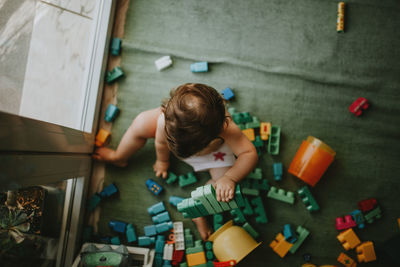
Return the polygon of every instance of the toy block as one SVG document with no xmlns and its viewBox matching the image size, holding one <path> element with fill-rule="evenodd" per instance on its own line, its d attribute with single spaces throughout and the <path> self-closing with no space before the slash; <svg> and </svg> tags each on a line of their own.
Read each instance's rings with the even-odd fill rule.
<svg viewBox="0 0 400 267">
<path fill-rule="evenodd" d="M 186 201 L 184 200 L 185 205 L 187 202 L 186 210 L 191 216 L 191 218 L 195 218 L 200 217 L 204 215 L 196 206 L 195 200 L 194 200 L 191 198 L 190 198 Z"/>
<path fill-rule="evenodd" d="M 262 180 L 253 180 L 253 181 L 252 185 L 251 185 L 253 189 L 263 190 L 268 191 L 270 187 L 268 183 L 268 180 L 264 179 L 260 179 Z"/>
<path fill-rule="evenodd" d="M 298 236 L 298 237 L 297 241 L 294 243 L 290 250 L 290 251 L 293 255 L 297 250 L 303 243 L 310 233 L 307 229 L 301 226 L 299 226 L 296 228 L 296 232 Z"/>
<path fill-rule="evenodd" d="M 246 217 L 245 219 L 244 215 L 240 209 L 239 208 L 237 209 L 232 209 L 230 212 L 233 218 L 233 221 L 238 224 L 241 223 L 245 223 L 246 221 Z"/>
<path fill-rule="evenodd" d="M 213 243 L 210 241 L 206 241 L 204 244 L 205 249 L 210 251 L 211 250 L 213 249 Z"/>
<path fill-rule="evenodd" d="M 157 224 L 155 225 L 157 233 L 162 233 L 167 231 L 173 228 L 173 223 L 171 222 L 163 222 L 165 223 Z"/>
<path fill-rule="evenodd" d="M 219 262 L 215 261 L 214 262 L 213 261 L 214 267 L 223 267 L 236 266 L 236 264 L 237 264 L 235 260 L 228 260 L 230 261 Z"/>
<path fill-rule="evenodd" d="M 221 214 L 214 214 L 213 217 L 213 225 L 214 231 L 218 230 L 223 224 L 223 215 Z"/>
<path fill-rule="evenodd" d="M 122 69 L 118 66 L 106 73 L 106 82 L 109 84 L 124 76 L 124 71 L 123 73 Z"/>
<path fill-rule="evenodd" d="M 134 242 L 137 240 L 136 234 L 132 224 L 128 224 L 126 228 L 126 238 L 129 243 Z"/>
<path fill-rule="evenodd" d="M 148 246 L 155 243 L 155 237 L 141 236 L 142 237 L 138 237 L 138 245 L 141 246 Z"/>
<path fill-rule="evenodd" d="M 209 214 L 205 208 L 204 207 L 202 203 L 198 200 L 194 200 L 192 199 L 194 203 L 194 205 L 198 211 L 199 211 L 202 216 L 206 216 L 209 215 Z"/>
<path fill-rule="evenodd" d="M 363 110 L 366 110 L 369 106 L 368 100 L 367 99 L 363 97 L 360 97 L 356 99 L 349 107 L 350 112 L 351 112 L 356 116 L 358 117 L 359 116 L 362 114 Z"/>
<path fill-rule="evenodd" d="M 163 188 L 161 186 L 151 179 L 149 179 L 146 181 L 146 185 L 151 192 L 155 195 L 159 195 L 161 192 Z"/>
<path fill-rule="evenodd" d="M 171 220 L 169 215 L 168 211 L 167 211 L 160 213 L 152 217 L 152 221 L 157 224 L 160 223 L 166 222 Z"/>
<path fill-rule="evenodd" d="M 192 254 L 204 251 L 203 244 L 202 246 L 202 241 L 200 240 L 196 240 L 195 243 L 194 247 L 192 247 L 186 248 L 186 254 Z"/>
<path fill-rule="evenodd" d="M 260 168 L 255 168 L 252 172 L 248 174 L 246 178 L 255 179 L 259 180 L 262 179 L 262 169 Z"/>
<path fill-rule="evenodd" d="M 202 72 L 208 72 L 208 62 L 198 62 L 191 64 L 190 67 L 191 72 L 195 73 Z"/>
<path fill-rule="evenodd" d="M 189 199 L 185 199 L 178 203 L 177 207 L 178 211 L 182 213 L 185 219 L 186 218 L 193 218 L 197 215 L 195 213 L 194 215 L 188 207 L 188 205 Z"/>
<path fill-rule="evenodd" d="M 276 187 L 272 186 L 268 192 L 267 196 L 270 198 L 271 198 L 284 202 L 291 204 L 295 203 L 294 202 L 294 193 L 289 191 L 287 192 L 286 193 L 283 189 L 279 189 L 279 191 Z"/>
<path fill-rule="evenodd" d="M 269 122 L 261 122 L 260 125 L 260 136 L 261 140 L 265 140 L 264 141 L 268 140 L 269 136 L 271 132 L 271 123 Z"/>
<path fill-rule="evenodd" d="M 96 136 L 95 143 L 95 144 L 97 147 L 101 147 L 102 146 L 108 142 L 111 136 L 111 134 L 110 132 L 106 130 L 101 128 L 98 132 Z"/>
<path fill-rule="evenodd" d="M 245 207 L 243 209 L 243 213 L 246 215 L 253 215 L 253 210 L 251 206 L 250 201 L 249 202 L 248 198 L 244 198 L 245 202 Z"/>
<path fill-rule="evenodd" d="M 234 209 L 239 207 L 238 206 L 235 200 L 233 199 L 228 202 L 226 203 L 228 204 L 230 209 Z M 225 203 L 227 202 L 222 202 Z"/>
<path fill-rule="evenodd" d="M 316 201 L 312 194 L 307 186 L 304 186 L 298 190 L 298 193 L 302 201 L 306 206 L 307 210 L 310 212 L 319 210 L 319 206 Z"/>
<path fill-rule="evenodd" d="M 166 180 L 165 180 L 167 184 L 173 184 L 177 179 L 178 178 L 177 175 L 173 174 L 175 173 L 169 172 L 168 171 L 168 176 Z"/>
<path fill-rule="evenodd" d="M 337 237 L 337 238 L 342 244 L 345 250 L 353 249 L 354 248 L 361 243 L 359 239 L 355 233 L 352 228 L 350 228 L 345 231 L 341 232 Z"/>
<path fill-rule="evenodd" d="M 279 154 L 280 140 L 280 127 L 275 125 L 272 125 L 271 128 L 271 134 L 269 140 L 270 138 L 268 145 L 268 153 L 273 155 L 277 155 Z"/>
<path fill-rule="evenodd" d="M 374 248 L 373 242 L 369 241 L 365 242 L 364 242 L 357 247 L 356 250 L 358 262 L 367 262 L 374 261 L 376 260 L 376 256 Z"/>
<path fill-rule="evenodd" d="M 255 135 L 254 130 L 253 128 L 250 128 L 242 130 L 242 132 L 250 141 L 254 141 L 255 139 Z"/>
<path fill-rule="evenodd" d="M 187 263 L 185 261 L 184 263 L 180 263 L 180 265 L 178 266 L 183 267 L 188 267 Z"/>
<path fill-rule="evenodd" d="M 155 253 L 162 254 L 163 254 L 165 242 L 165 237 L 162 235 L 157 235 L 157 238 L 155 244 Z"/>
<path fill-rule="evenodd" d="M 293 245 L 293 244 L 290 243 L 286 241 L 285 240 L 284 236 L 280 233 L 278 233 L 278 234 L 275 239 L 275 240 L 270 243 L 270 246 L 273 250 L 276 253 L 282 258 L 284 257 Z"/>
<path fill-rule="evenodd" d="M 170 260 L 164 260 L 162 267 L 172 267 L 171 262 Z"/>
<path fill-rule="evenodd" d="M 247 221 L 242 227 L 255 239 L 259 236 L 259 234 Z"/>
<path fill-rule="evenodd" d="M 257 197 L 251 200 L 251 204 L 253 205 L 254 212 L 257 217 L 255 218 L 257 223 L 266 223 L 268 222 L 264 207 L 262 200 L 260 196 Z"/>
<path fill-rule="evenodd" d="M 126 228 L 127 224 L 123 222 L 114 220 L 110 221 L 109 222 L 109 227 L 114 231 L 120 233 L 125 233 Z"/>
<path fill-rule="evenodd" d="M 91 197 L 90 201 L 89 199 L 88 209 L 90 212 L 94 211 L 94 210 L 99 204 L 101 200 L 101 198 L 100 194 L 96 193 Z"/>
<path fill-rule="evenodd" d="M 157 232 L 155 225 L 147 225 L 149 226 L 144 226 L 144 231 L 146 236 L 154 236 L 158 233 Z"/>
<path fill-rule="evenodd" d="M 295 232 L 293 230 L 291 225 L 289 224 L 285 224 L 283 230 L 283 235 L 285 236 L 285 240 L 289 242 L 290 243 L 294 244 L 297 240 L 297 236 Z"/>
<path fill-rule="evenodd" d="M 185 246 L 188 247 L 193 247 L 194 245 L 193 236 L 190 231 L 190 229 L 185 229 L 185 234 L 184 232 L 185 240 Z"/>
<path fill-rule="evenodd" d="M 236 201 L 235 203 L 227 202 L 220 201 L 218 202 L 221 207 L 223 210 L 224 211 L 228 211 L 232 209 L 233 206 L 234 208 Z M 232 208 L 231 206 L 232 203 Z M 233 199 L 232 201 L 234 201 Z"/>
<path fill-rule="evenodd" d="M 247 123 L 252 122 L 253 118 L 250 116 L 249 112 L 242 112 L 240 113 L 243 119 L 243 123 Z"/>
<path fill-rule="evenodd" d="M 180 187 L 184 187 L 195 183 L 197 182 L 197 180 L 193 172 L 189 172 L 186 176 L 184 175 L 179 175 L 179 185 Z"/>
<path fill-rule="evenodd" d="M 257 148 L 262 148 L 264 146 L 264 142 L 262 140 L 260 136 L 255 136 L 255 140 L 251 142 L 253 143 L 253 145 Z"/>
<path fill-rule="evenodd" d="M 356 226 L 357 225 L 355 221 L 353 220 L 351 215 L 347 215 L 344 217 L 344 221 L 342 217 L 337 217 L 336 220 L 336 229 L 339 230 L 343 230 L 351 228 Z"/>
<path fill-rule="evenodd" d="M 224 89 L 221 94 L 222 94 L 222 95 L 225 100 L 229 100 L 233 99 L 235 95 L 234 94 L 234 93 L 231 88 L 228 87 Z"/>
<path fill-rule="evenodd" d="M 216 213 L 220 213 L 224 211 L 223 210 L 220 205 L 218 201 L 216 199 L 216 195 L 214 187 L 210 184 L 206 185 L 203 189 L 204 191 L 204 195 L 207 199 L 213 208 Z"/>
<path fill-rule="evenodd" d="M 120 245 L 121 244 L 120 239 L 118 236 L 114 236 L 116 237 L 112 237 L 110 240 L 111 244 L 116 245 Z"/>
<path fill-rule="evenodd" d="M 358 203 L 358 209 L 362 211 L 363 212 L 367 212 L 374 209 L 377 205 L 377 200 L 374 198 L 371 198 L 363 200 L 359 202 Z"/>
<path fill-rule="evenodd" d="M 187 254 L 186 257 L 188 266 L 194 266 L 202 264 L 206 264 L 206 259 L 204 251 L 202 252 L 200 252 L 191 254 Z"/>
<path fill-rule="evenodd" d="M 283 172 L 283 168 L 282 163 L 273 163 L 273 170 L 274 180 L 277 181 L 281 181 Z"/>
<path fill-rule="evenodd" d="M 242 188 L 242 192 L 244 195 L 259 196 L 259 190 L 250 188 Z"/>
<path fill-rule="evenodd" d="M 357 265 L 357 264 L 354 260 L 344 253 L 340 253 L 339 258 L 338 256 L 337 261 L 344 265 L 344 266 L 349 267 L 356 267 Z"/>
<path fill-rule="evenodd" d="M 382 216 L 381 208 L 378 205 L 376 208 L 370 211 L 366 214 L 364 216 L 365 220 L 369 223 L 371 224 L 375 219 L 380 219 Z"/>
<path fill-rule="evenodd" d="M 176 207 L 177 207 L 178 203 L 179 203 L 185 198 L 174 196 L 170 196 L 169 201 L 170 204 Z"/>
<path fill-rule="evenodd" d="M 105 112 L 105 115 L 104 120 L 108 122 L 111 122 L 116 118 L 120 111 L 120 109 L 116 106 L 112 104 L 109 104 Z"/>
<path fill-rule="evenodd" d="M 156 267 L 162 267 L 163 261 L 162 252 L 160 253 L 155 253 L 153 266 Z"/>
<path fill-rule="evenodd" d="M 312 255 L 310 253 L 306 253 L 302 255 L 304 260 L 304 261 L 309 262 L 311 261 Z"/>
<path fill-rule="evenodd" d="M 174 232 L 175 238 L 175 250 L 184 250 L 185 248 L 185 242 L 184 233 L 183 222 L 174 222 L 173 225 Z"/>
<path fill-rule="evenodd" d="M 202 187 L 198 187 L 197 189 L 191 192 L 191 196 L 193 199 L 198 200 L 202 203 L 204 207 L 210 215 L 211 214 L 215 213 L 215 211 L 207 199 L 205 195 L 204 197 L 204 188 Z"/>
<path fill-rule="evenodd" d="M 239 207 L 244 207 L 245 203 L 243 197 L 241 193 L 241 189 L 240 185 L 236 185 L 235 190 L 235 196 L 234 198 L 236 202 Z"/>
<path fill-rule="evenodd" d="M 205 252 L 206 259 L 209 261 L 214 259 L 214 254 L 212 250 L 209 250 Z"/>
<path fill-rule="evenodd" d="M 119 38 L 112 38 L 111 47 L 111 55 L 116 56 L 118 56 L 119 55 L 121 50 L 122 40 Z"/>
<path fill-rule="evenodd" d="M 172 260 L 172 259 L 174 248 L 173 244 L 165 244 L 164 246 L 163 255 L 163 259 L 166 260 L 170 260 L 168 261 Z"/>
<path fill-rule="evenodd" d="M 240 130 L 245 130 L 246 129 L 245 124 L 237 124 L 237 126 L 238 126 Z"/>
<path fill-rule="evenodd" d="M 103 198 L 106 197 L 110 197 L 118 192 L 118 189 L 114 183 L 112 183 L 106 187 L 100 192 L 100 196 Z"/>
<path fill-rule="evenodd" d="M 185 251 L 183 250 L 174 250 L 172 258 L 172 264 L 173 266 L 177 266 L 180 262 L 182 262 Z"/>
<path fill-rule="evenodd" d="M 157 69 L 159 71 L 163 70 L 167 68 L 173 64 L 172 60 L 170 56 L 164 56 L 158 59 L 154 62 Z"/>
<path fill-rule="evenodd" d="M 162 201 L 160 202 L 155 204 L 151 206 L 147 209 L 149 214 L 151 215 L 155 215 L 160 213 L 166 210 L 163 202 Z"/>
<path fill-rule="evenodd" d="M 257 117 L 253 116 L 252 119 L 252 121 L 246 123 L 245 126 L 247 128 L 259 128 L 260 126 L 260 122 Z"/>
<path fill-rule="evenodd" d="M 231 113 L 232 119 L 237 125 L 242 124 L 243 126 L 244 127 L 245 127 L 243 123 L 243 119 L 240 113 Z"/>
</svg>

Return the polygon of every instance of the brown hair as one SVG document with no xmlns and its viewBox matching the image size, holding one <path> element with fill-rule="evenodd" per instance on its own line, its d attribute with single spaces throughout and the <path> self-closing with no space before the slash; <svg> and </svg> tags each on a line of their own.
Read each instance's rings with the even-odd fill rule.
<svg viewBox="0 0 400 267">
<path fill-rule="evenodd" d="M 221 95 L 213 88 L 204 84 L 188 83 L 180 86 L 172 90 L 170 94 L 170 99 L 161 106 L 165 116 L 165 132 L 170 150 L 177 156 L 182 158 L 186 158 L 195 154 L 205 148 L 213 139 L 217 138 L 222 131 L 225 123 L 227 123 L 225 112 L 225 102 Z"/>
</svg>

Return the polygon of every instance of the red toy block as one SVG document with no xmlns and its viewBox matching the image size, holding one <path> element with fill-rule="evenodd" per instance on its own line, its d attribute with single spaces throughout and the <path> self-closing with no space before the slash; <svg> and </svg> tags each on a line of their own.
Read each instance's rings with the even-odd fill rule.
<svg viewBox="0 0 400 267">
<path fill-rule="evenodd" d="M 359 116 L 362 114 L 362 110 L 364 110 L 368 108 L 369 106 L 368 100 L 362 97 L 358 97 L 350 106 L 349 109 L 355 116 Z"/>
<path fill-rule="evenodd" d="M 177 266 L 180 262 L 182 262 L 185 251 L 183 250 L 174 250 L 173 254 L 172 263 L 173 266 Z"/>
<path fill-rule="evenodd" d="M 358 203 L 358 208 L 363 212 L 367 212 L 373 209 L 377 206 L 377 200 L 374 198 L 370 198 L 368 199 L 363 200 L 359 202 Z"/>
<path fill-rule="evenodd" d="M 339 230 L 345 230 L 356 226 L 357 225 L 355 221 L 353 219 L 351 215 L 346 215 L 344 218 L 344 222 L 342 217 L 337 217 L 336 220 L 336 229 Z"/>
<path fill-rule="evenodd" d="M 234 266 L 236 265 L 236 261 L 234 260 L 229 260 L 231 261 L 218 262 L 214 261 L 214 263 L 213 261 L 214 267 L 225 267 Z"/>
</svg>

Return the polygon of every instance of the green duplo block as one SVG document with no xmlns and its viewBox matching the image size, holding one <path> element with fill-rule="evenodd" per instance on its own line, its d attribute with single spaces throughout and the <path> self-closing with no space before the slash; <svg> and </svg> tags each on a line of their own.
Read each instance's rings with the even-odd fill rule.
<svg viewBox="0 0 400 267">
<path fill-rule="evenodd" d="M 376 219 L 380 219 L 382 217 L 381 210 L 380 206 L 377 206 L 376 208 L 370 211 L 366 214 L 364 216 L 365 220 L 369 223 L 374 223 L 372 222 Z"/>
<path fill-rule="evenodd" d="M 224 211 L 228 211 L 232 209 L 228 203 L 226 202 L 221 201 L 219 202 L 218 202 L 221 207 Z"/>
<path fill-rule="evenodd" d="M 253 205 L 254 212 L 256 216 L 257 214 L 256 221 L 258 223 L 266 223 L 268 222 L 264 207 L 262 200 L 260 196 L 257 197 L 251 200 L 251 204 Z"/>
<path fill-rule="evenodd" d="M 170 184 L 174 183 L 177 179 L 178 178 L 177 175 L 173 174 L 175 173 L 169 172 L 168 175 L 167 180 L 166 178 L 166 183 L 169 184 Z"/>
<path fill-rule="evenodd" d="M 246 129 L 245 125 L 243 124 L 237 124 L 240 130 L 242 130 Z"/>
<path fill-rule="evenodd" d="M 190 198 L 187 198 L 180 202 L 177 207 L 179 212 L 185 213 L 191 218 L 195 218 L 197 217 L 197 213 L 194 213 L 190 207 L 189 208 L 189 204 Z"/>
<path fill-rule="evenodd" d="M 255 231 L 255 230 L 247 221 L 243 226 L 243 227 L 255 240 L 259 235 L 257 231 Z"/>
<path fill-rule="evenodd" d="M 246 128 L 259 128 L 260 126 L 260 122 L 258 118 L 254 116 L 253 115 L 252 120 L 251 122 L 247 122 L 246 124 Z"/>
<path fill-rule="evenodd" d="M 272 125 L 271 128 L 271 134 L 269 138 L 268 149 L 267 149 L 269 154 L 273 155 L 277 155 L 279 154 L 280 140 L 280 127 L 275 125 Z"/>
<path fill-rule="evenodd" d="M 204 195 L 204 190 L 203 186 L 201 187 L 199 187 L 195 190 L 191 192 L 191 197 L 195 199 L 195 200 L 199 200 L 203 205 L 206 210 L 207 210 L 208 214 L 214 214 L 215 212 L 215 211 L 207 199 Z"/>
<path fill-rule="evenodd" d="M 221 214 L 214 214 L 213 217 L 213 225 L 214 231 L 215 231 L 220 228 L 223 224 L 223 215 Z"/>
<path fill-rule="evenodd" d="M 192 247 L 186 248 L 186 254 L 192 254 L 200 252 L 203 252 L 204 250 L 202 244 L 200 246 L 197 244 L 196 243 L 194 247 Z M 198 241 L 197 239 L 196 242 Z"/>
<path fill-rule="evenodd" d="M 259 190 L 250 188 L 242 188 L 242 192 L 244 195 L 259 196 Z"/>
<path fill-rule="evenodd" d="M 180 263 L 179 267 L 180 266 L 181 267 L 188 267 L 187 263 L 186 262 Z"/>
<path fill-rule="evenodd" d="M 255 136 L 255 140 L 251 142 L 253 143 L 253 144 L 256 148 L 260 148 L 264 146 L 264 143 L 260 136 Z"/>
<path fill-rule="evenodd" d="M 262 180 L 253 180 L 252 183 L 251 188 L 255 189 L 268 191 L 270 187 L 269 188 L 268 180 L 264 179 L 260 179 Z"/>
<path fill-rule="evenodd" d="M 244 123 L 247 123 L 252 122 L 253 118 L 250 116 L 249 112 L 241 112 L 240 114 L 242 118 Z"/>
<path fill-rule="evenodd" d="M 206 259 L 209 260 L 213 260 L 214 259 L 214 255 L 212 251 L 211 250 L 207 250 L 209 251 L 206 251 Z"/>
<path fill-rule="evenodd" d="M 209 185 L 204 186 L 204 195 L 212 206 L 216 213 L 220 213 L 224 211 L 221 207 L 219 203 L 216 199 L 215 191 L 212 185 L 211 184 L 207 184 Z"/>
<path fill-rule="evenodd" d="M 202 216 L 206 216 L 210 215 L 204 207 L 202 203 L 198 200 L 194 200 L 195 204 L 195 206 L 197 209 L 202 215 Z"/>
<path fill-rule="evenodd" d="M 238 206 L 235 200 L 234 199 L 228 202 L 228 203 L 231 209 L 232 209 L 238 208 Z"/>
<path fill-rule="evenodd" d="M 207 263 L 206 267 L 214 267 L 214 265 L 213 261 L 207 261 Z"/>
<path fill-rule="evenodd" d="M 240 185 L 236 185 L 235 192 L 235 198 L 234 198 L 236 202 L 239 207 L 244 207 L 245 205 L 245 204 L 241 191 L 241 187 Z"/>
<path fill-rule="evenodd" d="M 232 209 L 230 212 L 233 217 L 233 221 L 238 224 L 241 223 L 247 222 L 246 221 L 246 220 L 241 210 L 239 209 Z"/>
<path fill-rule="evenodd" d="M 262 169 L 260 168 L 255 168 L 252 172 L 248 174 L 247 178 L 254 179 L 258 179 L 258 180 L 262 179 Z"/>
<path fill-rule="evenodd" d="M 289 251 L 293 254 L 294 254 L 304 241 L 308 236 L 311 233 L 308 230 L 303 227 L 299 226 L 298 226 L 296 230 L 297 234 L 298 234 L 298 238 L 297 240 L 290 249 Z"/>
<path fill-rule="evenodd" d="M 294 202 L 294 193 L 289 191 L 287 192 L 286 193 L 283 189 L 279 189 L 279 191 L 276 187 L 272 186 L 269 191 L 267 195 L 270 199 L 271 198 L 284 202 L 291 204 L 295 203 Z"/>
<path fill-rule="evenodd" d="M 190 210 L 190 212 L 195 216 L 191 218 L 195 218 L 203 216 L 201 212 L 196 208 L 196 205 L 195 200 L 194 200 L 191 198 L 189 198 L 188 205 L 188 210 Z"/>
<path fill-rule="evenodd" d="M 118 66 L 116 67 L 107 73 L 106 78 L 107 83 L 111 83 L 115 81 L 121 77 L 124 76 L 124 71 L 123 73 L 122 69 Z"/>
<path fill-rule="evenodd" d="M 249 198 L 244 198 L 245 205 L 243 209 L 243 213 L 246 215 L 251 215 L 253 214 L 253 210 L 248 199 Z"/>
<path fill-rule="evenodd" d="M 319 206 L 316 201 L 312 194 L 307 186 L 304 186 L 298 190 L 298 194 L 299 194 L 303 202 L 306 206 L 307 210 L 311 212 L 313 211 L 317 211 L 319 210 Z"/>
<path fill-rule="evenodd" d="M 189 172 L 186 176 L 184 175 L 179 175 L 179 185 L 180 187 L 184 187 L 195 183 L 197 182 L 197 178 L 195 176 L 192 172 Z"/>
</svg>

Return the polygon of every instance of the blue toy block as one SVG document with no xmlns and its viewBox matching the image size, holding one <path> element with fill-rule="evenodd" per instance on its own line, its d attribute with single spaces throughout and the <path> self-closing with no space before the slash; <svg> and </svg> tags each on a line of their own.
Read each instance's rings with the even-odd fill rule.
<svg viewBox="0 0 400 267">
<path fill-rule="evenodd" d="M 126 228 L 127 224 L 123 222 L 114 220 L 110 221 L 109 222 L 109 227 L 112 228 L 113 231 L 120 233 L 125 233 Z"/>
<path fill-rule="evenodd" d="M 167 231 L 173 228 L 173 224 L 170 220 L 170 222 L 166 222 L 159 224 L 157 224 L 155 225 L 157 233 L 162 233 Z"/>
<path fill-rule="evenodd" d="M 202 72 L 208 72 L 208 62 L 197 62 L 190 65 L 190 70 L 195 73 Z"/>
<path fill-rule="evenodd" d="M 118 107 L 112 104 L 109 104 L 106 110 L 104 120 L 108 122 L 112 122 L 116 117 L 119 114 L 120 110 Z"/>
<path fill-rule="evenodd" d="M 162 212 L 166 210 L 164 205 L 162 201 L 160 202 L 155 204 L 151 206 L 147 209 L 149 214 L 151 215 L 155 215 Z"/>
<path fill-rule="evenodd" d="M 283 172 L 283 168 L 282 163 L 273 163 L 273 168 L 274 180 L 277 181 L 281 181 Z"/>
<path fill-rule="evenodd" d="M 100 192 L 100 195 L 103 199 L 105 197 L 109 197 L 117 193 L 118 191 L 118 189 L 114 183 L 112 183 L 106 187 Z"/>
<path fill-rule="evenodd" d="M 100 242 L 104 244 L 110 244 L 111 242 L 111 238 L 106 236 L 104 237 L 100 237 Z"/>
<path fill-rule="evenodd" d="M 157 239 L 155 243 L 155 253 L 162 254 L 163 254 L 164 244 L 165 246 L 165 237 L 162 235 L 157 235 Z"/>
<path fill-rule="evenodd" d="M 350 213 L 350 215 L 351 215 L 353 219 L 356 223 L 359 229 L 361 229 L 365 227 L 365 223 L 364 225 L 365 220 L 363 215 L 361 211 L 357 209 Z"/>
<path fill-rule="evenodd" d="M 112 38 L 111 47 L 111 53 L 113 56 L 117 56 L 119 55 L 121 50 L 122 40 L 119 38 Z"/>
<path fill-rule="evenodd" d="M 163 188 L 161 186 L 151 179 L 149 179 L 146 181 L 146 185 L 151 192 L 155 195 L 159 195 L 161 192 Z"/>
<path fill-rule="evenodd" d="M 126 228 L 126 236 L 127 240 L 129 243 L 134 242 L 138 239 L 137 238 L 136 235 L 135 230 L 132 224 L 128 224 Z"/>
<path fill-rule="evenodd" d="M 163 212 L 152 217 L 153 222 L 156 224 L 165 222 L 170 221 L 171 221 L 168 211 L 164 211 L 166 212 Z"/>
<path fill-rule="evenodd" d="M 149 226 L 144 226 L 144 231 L 146 236 L 155 236 L 157 233 L 156 226 L 154 225 L 147 225 Z"/>
<path fill-rule="evenodd" d="M 233 98 L 234 98 L 235 95 L 234 94 L 231 88 L 228 87 L 222 91 L 222 96 L 223 96 L 225 100 L 229 100 Z"/>
<path fill-rule="evenodd" d="M 148 246 L 155 243 L 155 237 L 141 236 L 142 237 L 138 237 L 138 245 L 141 246 Z"/>
<path fill-rule="evenodd" d="M 116 245 L 120 245 L 121 244 L 120 240 L 118 236 L 114 236 L 116 237 L 112 237 L 110 241 L 111 241 L 111 244 Z"/>
<path fill-rule="evenodd" d="M 285 224 L 284 226 L 283 233 L 284 237 L 285 235 L 285 240 L 293 244 L 294 243 L 297 241 L 297 237 L 296 234 L 292 228 L 290 224 Z"/>
<path fill-rule="evenodd" d="M 184 187 L 195 183 L 197 182 L 197 179 L 193 172 L 189 172 L 186 176 L 184 175 L 179 175 L 179 185 L 180 187 Z"/>
<path fill-rule="evenodd" d="M 97 207 L 101 200 L 101 198 L 100 194 L 96 193 L 91 197 L 91 199 L 89 201 L 88 210 L 91 212 Z"/>
<path fill-rule="evenodd" d="M 178 203 L 180 203 L 184 198 L 176 196 L 170 196 L 169 201 L 170 204 L 176 207 L 177 207 Z"/>
</svg>

